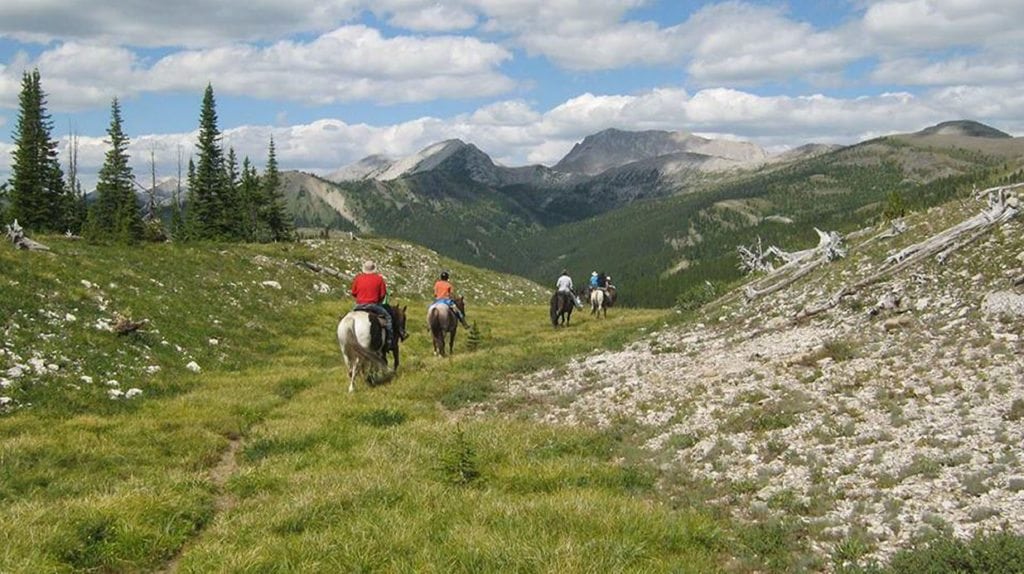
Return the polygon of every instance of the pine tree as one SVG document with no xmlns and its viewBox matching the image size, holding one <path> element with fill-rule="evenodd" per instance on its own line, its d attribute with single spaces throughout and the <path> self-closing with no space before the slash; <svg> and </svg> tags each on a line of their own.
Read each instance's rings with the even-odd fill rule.
<svg viewBox="0 0 1024 574">
<path fill-rule="evenodd" d="M 242 239 L 249 242 L 256 241 L 261 234 L 260 229 L 260 216 L 262 205 L 260 191 L 260 180 L 255 168 L 247 156 L 243 159 L 241 178 L 239 186 L 239 211 L 241 215 L 241 223 Z M 269 236 L 269 230 L 262 235 Z"/>
<path fill-rule="evenodd" d="M 120 104 L 114 97 L 111 108 L 111 123 L 107 131 L 110 148 L 106 154 L 104 163 L 99 172 L 96 190 L 96 202 L 90 207 L 86 235 L 94 239 L 112 239 L 124 242 L 133 242 L 142 238 L 143 228 L 141 215 L 137 205 L 133 187 L 134 177 L 128 161 L 129 157 L 127 150 L 129 139 L 123 132 Z"/>
<path fill-rule="evenodd" d="M 204 94 L 201 111 L 197 150 L 198 159 L 189 181 L 189 193 L 191 198 L 188 206 L 190 225 L 190 236 L 194 239 L 215 239 L 223 236 L 223 200 L 225 180 L 223 167 L 224 161 L 221 145 L 221 134 L 217 125 L 216 106 L 212 86 L 208 84 Z"/>
<path fill-rule="evenodd" d="M 17 219 L 24 229 L 39 231 L 62 231 L 66 229 L 70 213 L 74 206 L 66 191 L 62 169 L 58 159 L 57 142 L 51 139 L 52 124 L 45 108 L 45 95 L 41 87 L 39 70 L 23 73 L 22 87 L 19 97 L 19 113 L 15 128 L 9 191 L 10 201 L 10 218 Z"/>
<path fill-rule="evenodd" d="M 187 170 L 187 176 L 188 188 L 186 192 L 186 200 L 184 210 L 183 224 L 181 228 L 181 236 L 183 240 L 195 240 L 200 238 L 199 228 L 200 224 L 197 217 L 197 211 L 195 207 L 197 204 L 195 191 L 196 171 L 194 160 L 190 157 Z"/>
<path fill-rule="evenodd" d="M 242 217 L 239 194 L 240 178 L 238 162 L 234 149 L 230 147 L 224 165 L 224 179 L 221 204 L 221 222 L 220 227 L 222 236 L 234 240 L 242 240 Z"/>
<path fill-rule="evenodd" d="M 275 146 L 272 136 L 269 145 L 267 166 L 262 179 L 262 191 L 264 206 L 264 212 L 263 219 L 270 231 L 270 241 L 284 241 L 291 240 L 294 232 L 294 222 L 290 217 L 287 212 L 281 187 L 281 179 L 276 158 Z"/>
</svg>

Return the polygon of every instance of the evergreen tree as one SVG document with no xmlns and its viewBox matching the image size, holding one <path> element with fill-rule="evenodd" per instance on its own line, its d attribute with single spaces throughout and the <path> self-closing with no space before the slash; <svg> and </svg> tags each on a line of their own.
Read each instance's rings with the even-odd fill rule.
<svg viewBox="0 0 1024 574">
<path fill-rule="evenodd" d="M 238 162 L 233 147 L 229 147 L 227 158 L 224 162 L 224 180 L 221 205 L 221 235 L 234 240 L 242 239 L 243 235 L 242 228 L 242 217 L 239 194 L 240 178 Z"/>
<path fill-rule="evenodd" d="M 197 211 L 195 207 L 197 203 L 195 191 L 196 171 L 194 160 L 190 157 L 187 170 L 187 175 L 188 189 L 186 193 L 186 199 L 184 211 L 184 218 L 181 230 L 181 235 L 183 240 L 194 240 L 200 238 L 199 229 L 200 223 L 197 218 Z"/>
<path fill-rule="evenodd" d="M 113 239 L 125 242 L 137 241 L 142 237 L 143 227 L 141 215 L 137 205 L 133 187 L 134 177 L 128 161 L 129 157 L 127 150 L 129 139 L 123 132 L 120 104 L 114 97 L 111 108 L 111 123 L 107 131 L 110 148 L 106 154 L 104 163 L 99 172 L 96 190 L 96 200 L 90 208 L 86 235 L 94 239 Z"/>
<path fill-rule="evenodd" d="M 74 206 L 64 184 L 63 173 L 58 159 L 57 144 L 51 137 L 52 124 L 45 108 L 45 95 L 41 87 L 39 70 L 23 74 L 22 87 L 19 97 L 19 112 L 15 128 L 9 191 L 10 201 L 10 219 L 17 219 L 22 227 L 28 230 L 45 231 L 62 231 L 66 229 L 70 213 Z"/>
<path fill-rule="evenodd" d="M 190 200 L 188 205 L 189 219 L 191 223 L 189 232 L 193 239 L 212 239 L 223 237 L 224 211 L 223 201 L 225 192 L 224 163 L 223 152 L 221 148 L 221 134 L 217 125 L 216 107 L 212 86 L 208 84 L 204 94 L 201 111 L 197 150 L 198 158 L 194 170 L 194 174 L 190 176 L 189 187 Z"/>
<path fill-rule="evenodd" d="M 267 166 L 262 178 L 263 212 L 263 220 L 269 229 L 270 234 L 269 239 L 273 241 L 282 241 L 291 240 L 294 232 L 294 222 L 287 212 L 281 187 L 281 179 L 276 158 L 276 152 L 272 136 L 269 145 Z"/>
<path fill-rule="evenodd" d="M 269 236 L 269 231 L 260 233 L 260 215 L 262 208 L 260 189 L 260 180 L 255 168 L 247 156 L 243 159 L 241 178 L 239 186 L 239 210 L 241 217 L 241 234 L 244 241 L 257 241 L 258 236 L 262 235 Z"/>
</svg>

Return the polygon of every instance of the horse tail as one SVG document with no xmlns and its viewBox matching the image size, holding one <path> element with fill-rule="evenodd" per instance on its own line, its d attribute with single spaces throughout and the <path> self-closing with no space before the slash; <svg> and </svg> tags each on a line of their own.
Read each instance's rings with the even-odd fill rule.
<svg viewBox="0 0 1024 574">
<path fill-rule="evenodd" d="M 355 315 L 349 313 L 343 317 L 339 323 L 337 330 L 338 341 L 340 349 L 347 364 L 351 364 L 357 357 L 364 362 L 371 363 L 383 367 L 388 367 L 385 359 L 378 353 L 366 348 L 358 339 L 356 331 L 356 323 L 357 319 Z"/>
</svg>

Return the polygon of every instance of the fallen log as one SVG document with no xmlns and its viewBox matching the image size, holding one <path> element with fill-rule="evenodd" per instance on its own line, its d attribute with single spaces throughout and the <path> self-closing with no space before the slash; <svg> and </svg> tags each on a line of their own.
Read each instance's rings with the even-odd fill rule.
<svg viewBox="0 0 1024 574">
<path fill-rule="evenodd" d="M 796 319 L 803 319 L 831 309 L 840 304 L 842 299 L 889 276 L 914 265 L 932 256 L 942 265 L 954 252 L 978 239 L 995 227 L 1015 217 L 1019 213 L 1020 203 L 1016 195 L 1010 192 L 1015 188 L 1024 187 L 1024 183 L 1008 186 L 1001 186 L 987 189 L 981 192 L 987 194 L 987 207 L 980 213 L 960 223 L 946 229 L 916 244 L 909 246 L 886 258 L 882 267 L 875 273 L 851 286 L 844 286 L 826 301 L 806 306 L 796 314 Z"/>
<path fill-rule="evenodd" d="M 16 219 L 14 222 L 6 226 L 6 234 L 16 248 L 24 250 L 43 251 L 50 251 L 49 247 L 35 241 L 27 237 Z"/>
<path fill-rule="evenodd" d="M 344 282 L 348 282 L 351 278 L 347 277 L 340 272 L 332 268 L 316 264 L 308 261 L 301 260 L 293 262 L 298 266 L 307 269 L 316 273 L 322 273 L 336 278 Z"/>
</svg>

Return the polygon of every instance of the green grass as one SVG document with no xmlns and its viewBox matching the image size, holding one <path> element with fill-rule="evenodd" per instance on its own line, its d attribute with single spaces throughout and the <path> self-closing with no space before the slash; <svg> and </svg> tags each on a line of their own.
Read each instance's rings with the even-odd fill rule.
<svg viewBox="0 0 1024 574">
<path fill-rule="evenodd" d="M 319 256 L 304 246 L 97 247 L 52 238 L 55 255 L 1 252 L 5 342 L 2 372 L 36 355 L 59 369 L 12 378 L 3 392 L 16 400 L 0 418 L 0 572 L 151 571 L 174 561 L 179 571 L 568 571 L 715 571 L 722 568 L 729 524 L 693 509 L 674 509 L 658 502 L 655 471 L 639 460 L 623 460 L 623 437 L 584 429 L 561 429 L 493 416 L 467 417 L 458 409 L 489 397 L 510 376 L 561 363 L 574 353 L 622 344 L 661 317 L 661 312 L 616 309 L 608 320 L 579 319 L 570 329 L 551 329 L 544 307 L 533 304 L 531 288 L 523 285 L 520 304 L 480 304 L 469 311 L 485 335 L 472 353 L 458 339 L 453 358 L 434 358 L 421 316 L 426 303 L 410 299 L 410 332 L 399 376 L 388 384 L 346 393 L 344 368 L 333 337 L 338 315 L 350 305 L 336 292 L 322 295 L 311 287 L 323 278 L 290 264 L 294 258 Z M 115 310 L 149 322 L 146 332 L 122 337 L 93 326 Z M 465 290 L 497 290 L 509 282 L 466 268 L 461 285 Z M 410 264 L 394 281 L 403 287 L 429 282 L 434 266 L 418 271 Z M 140 398 L 107 399 L 107 379 L 144 390 Z M 355 251 L 349 259 L 321 264 L 357 265 L 361 254 Z M 225 464 L 221 457 L 237 442 L 239 454 Z M 184 367 L 192 359 L 203 367 L 199 374 Z M 281 290 L 260 285 L 268 279 L 281 283 Z"/>
</svg>

